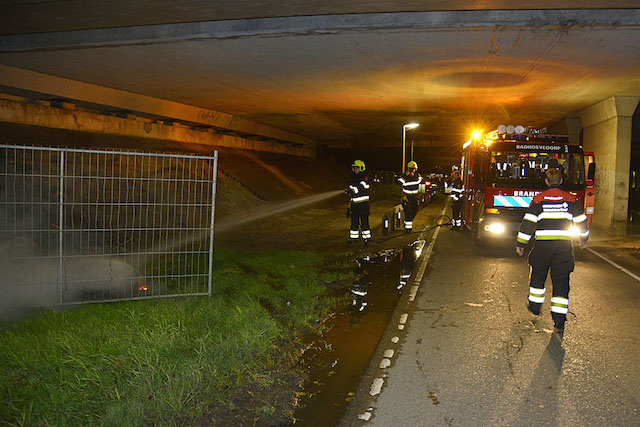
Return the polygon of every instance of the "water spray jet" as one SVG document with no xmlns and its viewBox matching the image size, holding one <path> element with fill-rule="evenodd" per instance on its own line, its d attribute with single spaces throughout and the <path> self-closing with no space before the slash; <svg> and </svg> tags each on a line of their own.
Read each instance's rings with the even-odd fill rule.
<svg viewBox="0 0 640 427">
<path fill-rule="evenodd" d="M 261 219 L 328 199 L 344 193 L 344 190 L 336 190 L 304 197 L 272 205 L 264 208 L 258 209 L 246 214 L 222 221 L 221 223 L 215 225 L 214 233 L 217 234 L 226 232 L 236 227 Z M 202 231 L 188 235 L 166 244 L 156 250 L 165 251 L 174 250 L 183 246 L 209 238 L 210 231 Z"/>
<path fill-rule="evenodd" d="M 264 209 L 259 209 L 245 215 L 229 220 L 224 221 L 217 225 L 215 232 L 220 233 L 225 232 L 240 225 L 258 220 L 317 202 L 328 199 L 344 192 L 344 190 L 337 190 L 304 197 L 274 205 Z"/>
</svg>

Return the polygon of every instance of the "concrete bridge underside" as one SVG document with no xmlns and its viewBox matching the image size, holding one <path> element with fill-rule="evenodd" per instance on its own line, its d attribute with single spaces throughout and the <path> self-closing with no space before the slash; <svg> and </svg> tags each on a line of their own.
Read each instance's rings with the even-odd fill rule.
<svg viewBox="0 0 640 427">
<path fill-rule="evenodd" d="M 321 2 L 233 2 L 192 0 L 187 2 L 75 0 L 32 2 L 6 0 L 0 22 L 0 122 L 199 144 L 281 152 L 314 157 L 317 145 L 339 147 L 398 146 L 403 124 L 415 120 L 422 125 L 409 136 L 418 144 L 450 145 L 454 154 L 473 128 L 493 129 L 499 124 L 520 124 L 537 127 L 557 125 L 576 136 L 582 132 L 585 149 L 595 151 L 598 160 L 596 220 L 599 225 L 620 231 L 625 223 L 629 181 L 630 119 L 640 96 L 640 14 L 635 0 L 613 0 L 604 10 L 596 0 L 572 0 L 531 2 L 498 0 L 483 2 L 456 0 Z"/>
</svg>

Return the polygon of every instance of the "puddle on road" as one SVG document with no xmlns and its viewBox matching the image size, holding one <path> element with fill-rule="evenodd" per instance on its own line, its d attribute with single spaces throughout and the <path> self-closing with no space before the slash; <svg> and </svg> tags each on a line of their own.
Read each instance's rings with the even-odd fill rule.
<svg viewBox="0 0 640 427">
<path fill-rule="evenodd" d="M 294 414 L 297 425 L 336 425 L 345 413 L 348 403 L 352 398 L 387 325 L 424 245 L 424 240 L 419 240 L 398 251 L 386 250 L 373 255 L 363 257 L 356 260 L 358 281 L 349 288 L 351 298 L 350 305 L 346 306 L 328 321 L 325 333 L 317 338 L 301 359 L 301 364 L 309 374 L 309 378 L 303 386 L 304 390 L 299 396 L 299 407 Z"/>
</svg>

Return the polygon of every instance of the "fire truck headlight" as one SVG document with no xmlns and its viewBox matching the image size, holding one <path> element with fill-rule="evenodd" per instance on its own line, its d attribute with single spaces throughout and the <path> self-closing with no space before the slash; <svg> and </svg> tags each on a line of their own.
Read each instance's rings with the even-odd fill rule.
<svg viewBox="0 0 640 427">
<path fill-rule="evenodd" d="M 491 224 L 485 225 L 485 230 L 495 234 L 500 234 L 504 233 L 505 229 L 504 225 L 499 223 L 495 223 Z"/>
<path fill-rule="evenodd" d="M 571 226 L 569 230 L 571 236 L 574 237 L 578 237 L 580 234 L 580 232 L 578 228 L 574 226 Z"/>
</svg>

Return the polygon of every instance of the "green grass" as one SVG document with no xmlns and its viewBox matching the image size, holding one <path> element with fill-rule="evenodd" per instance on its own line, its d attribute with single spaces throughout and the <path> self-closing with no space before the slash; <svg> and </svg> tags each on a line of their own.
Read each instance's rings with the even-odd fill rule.
<svg viewBox="0 0 640 427">
<path fill-rule="evenodd" d="M 193 422 L 213 403 L 224 402 L 229 390 L 246 383 L 259 383 L 265 387 L 269 386 L 268 368 L 289 356 L 284 349 L 336 305 L 336 299 L 327 296 L 324 284 L 349 277 L 345 262 L 306 252 L 282 252 L 256 253 L 216 251 L 214 267 L 214 294 L 212 298 L 201 297 L 91 305 L 64 312 L 44 312 L 0 332 L 0 422 L 9 425 L 68 425 L 89 424 L 104 425 L 179 424 Z"/>
</svg>

